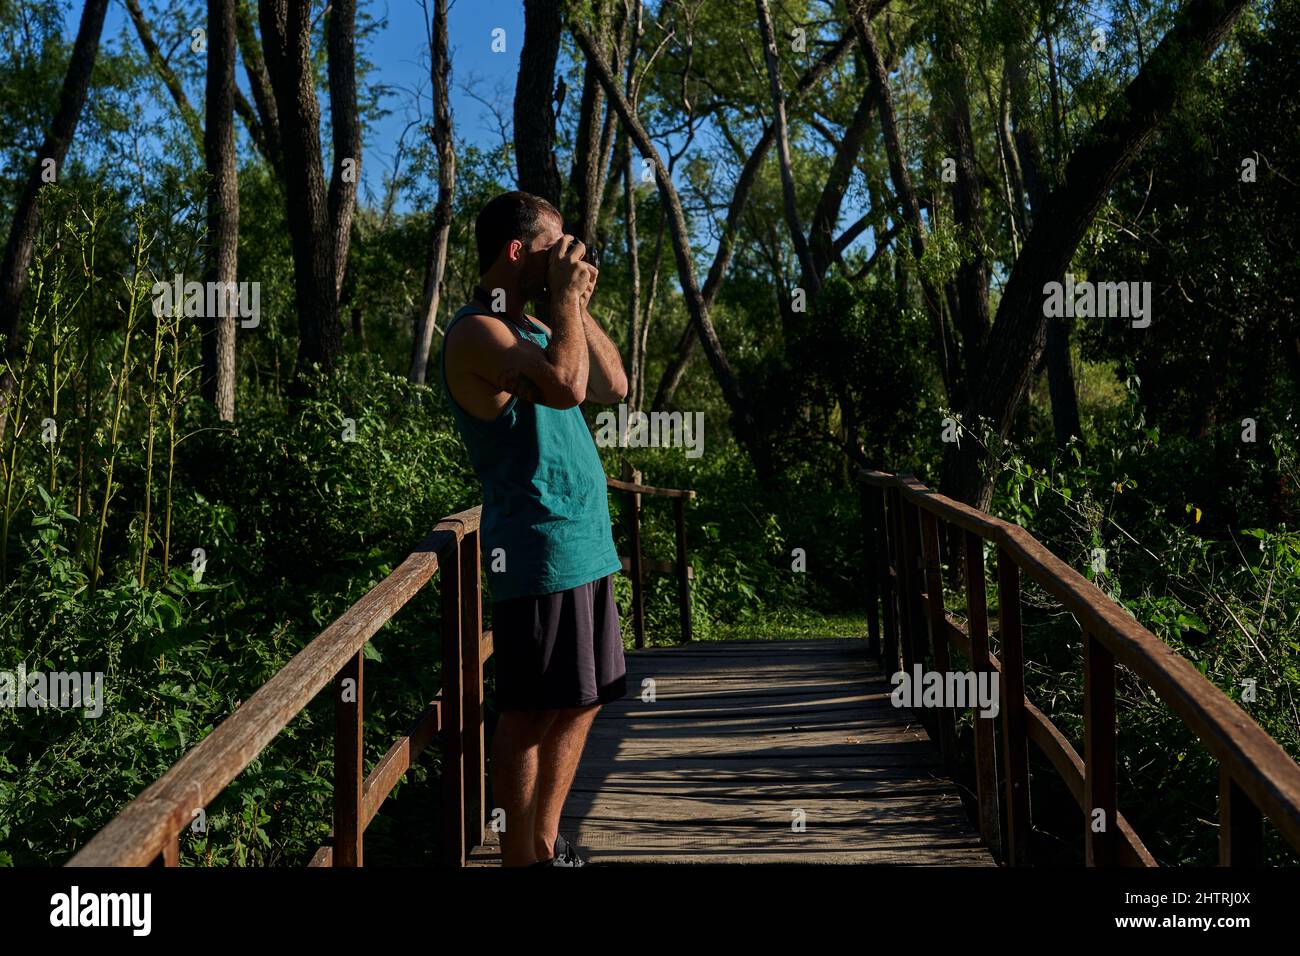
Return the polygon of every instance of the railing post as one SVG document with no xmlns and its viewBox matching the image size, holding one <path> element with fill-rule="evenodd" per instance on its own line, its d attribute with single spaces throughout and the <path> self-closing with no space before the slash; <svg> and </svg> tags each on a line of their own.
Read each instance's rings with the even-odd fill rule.
<svg viewBox="0 0 1300 956">
<path fill-rule="evenodd" d="M 925 585 L 920 538 L 920 507 L 904 497 L 902 513 L 904 521 L 904 539 L 908 552 L 912 643 L 912 656 L 914 663 L 926 664 L 926 634 L 927 624 L 921 598 Z"/>
<path fill-rule="evenodd" d="M 442 780 L 443 800 L 442 817 L 444 862 L 453 866 L 465 866 L 466 816 L 464 757 L 463 745 L 464 715 L 462 600 L 462 558 L 459 544 L 449 550 L 439 568 L 441 583 L 441 637 L 443 653 L 441 709 Z"/>
<path fill-rule="evenodd" d="M 1115 660 L 1110 651 L 1092 633 L 1084 632 L 1084 689 L 1085 753 L 1084 757 L 1085 863 L 1089 866 L 1115 866 L 1118 861 L 1118 818 L 1116 746 Z"/>
<path fill-rule="evenodd" d="M 641 494 L 628 492 L 629 504 L 626 517 L 629 537 L 632 589 L 632 608 L 636 648 L 645 648 L 645 632 L 643 578 L 639 516 L 641 504 Z M 636 485 L 641 483 L 641 472 L 631 466 L 630 462 L 623 461 L 623 479 Z"/>
<path fill-rule="evenodd" d="M 1007 862 L 1014 866 L 1029 864 L 1030 817 L 1027 734 L 1024 704 L 1023 639 L 1021 623 L 1019 569 L 1014 560 L 1004 547 L 999 546 L 997 564 L 999 588 L 999 630 L 1001 639 L 1002 689 L 1001 709 L 1003 714 L 1007 812 Z"/>
<path fill-rule="evenodd" d="M 882 668 L 886 674 L 891 676 L 898 669 L 898 612 L 896 588 L 896 577 L 891 576 L 891 568 L 896 569 L 899 563 L 896 531 L 893 520 L 895 508 L 891 503 L 888 488 L 881 487 L 877 496 L 880 534 L 878 544 L 884 629 Z"/>
<path fill-rule="evenodd" d="M 484 702 L 482 642 L 483 627 L 481 595 L 480 535 L 477 529 L 465 535 L 460 546 L 460 571 L 462 654 L 463 746 L 464 764 L 473 775 L 465 784 L 466 853 L 483 843 L 485 823 L 485 785 Z"/>
<path fill-rule="evenodd" d="M 334 819 L 332 865 L 336 867 L 359 867 L 363 865 L 363 839 L 362 818 L 364 774 L 363 769 L 363 651 L 358 651 L 337 675 L 335 693 L 334 790 Z"/>
<path fill-rule="evenodd" d="M 931 654 L 935 670 L 946 679 L 951 667 L 942 582 L 939 534 L 937 517 L 927 509 L 918 506 L 921 526 L 921 546 L 927 602 Z M 949 776 L 956 776 L 956 739 L 954 721 L 955 702 L 942 702 L 937 713 L 940 746 Z"/>
<path fill-rule="evenodd" d="M 686 497 L 675 497 L 673 501 L 675 524 L 676 550 L 677 559 L 676 564 L 681 634 L 681 643 L 687 643 L 693 640 L 691 609 L 690 579 L 688 573 L 688 564 L 685 523 L 685 507 L 688 500 Z"/>
<path fill-rule="evenodd" d="M 879 556 L 875 541 L 881 532 L 877 520 L 874 489 L 870 488 L 863 482 L 859 482 L 860 509 L 863 537 L 863 550 L 868 622 L 867 656 L 880 659 L 880 576 L 878 564 Z"/>
<path fill-rule="evenodd" d="M 917 602 L 915 595 L 917 590 L 913 583 L 915 575 L 915 553 L 912 548 L 912 538 L 907 529 L 910 516 L 900 488 L 893 488 L 895 527 L 897 534 L 898 562 L 897 570 L 901 652 L 903 670 L 910 674 L 914 661 L 915 639 L 915 617 L 914 606 Z"/>
<path fill-rule="evenodd" d="M 900 516 L 902 520 L 906 567 L 908 572 L 906 589 L 908 596 L 909 640 L 910 648 L 904 659 L 910 676 L 914 668 L 919 665 L 924 669 L 926 665 L 927 624 L 921 598 L 925 586 L 921 555 L 919 507 L 902 496 Z M 940 738 L 937 724 L 938 716 L 922 706 L 913 711 L 932 738 Z"/>
<path fill-rule="evenodd" d="M 166 840 L 160 852 L 148 866 L 152 867 L 162 867 L 167 868 L 179 866 L 179 834 L 173 834 Z"/>
<path fill-rule="evenodd" d="M 1260 866 L 1264 865 L 1263 818 L 1261 811 L 1235 782 L 1228 767 L 1220 765 L 1219 817 L 1220 821 L 1219 850 L 1219 866 Z"/>
<path fill-rule="evenodd" d="M 988 680 L 995 680 L 990 658 L 983 539 L 973 532 L 964 531 L 964 539 L 968 629 L 971 645 L 972 666 L 978 676 L 989 675 Z M 973 715 L 975 747 L 975 770 L 980 832 L 986 846 L 998 857 L 1001 853 L 1001 842 L 996 774 L 995 718 L 982 716 L 976 711 Z"/>
</svg>

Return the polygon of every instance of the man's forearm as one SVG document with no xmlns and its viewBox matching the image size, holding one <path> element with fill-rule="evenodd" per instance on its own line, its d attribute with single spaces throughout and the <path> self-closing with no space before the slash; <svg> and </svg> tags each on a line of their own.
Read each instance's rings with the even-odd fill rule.
<svg viewBox="0 0 1300 956">
<path fill-rule="evenodd" d="M 552 335 L 546 350 L 557 376 L 572 392 L 579 403 L 586 398 L 590 374 L 589 348 L 585 328 L 584 310 L 577 292 L 560 296 L 552 301 L 553 307 L 551 311 Z"/>
<path fill-rule="evenodd" d="M 627 382 L 620 352 L 583 305 L 582 316 L 589 356 L 588 392 L 591 399 L 603 403 L 610 403 L 621 401 L 627 393 Z"/>
</svg>

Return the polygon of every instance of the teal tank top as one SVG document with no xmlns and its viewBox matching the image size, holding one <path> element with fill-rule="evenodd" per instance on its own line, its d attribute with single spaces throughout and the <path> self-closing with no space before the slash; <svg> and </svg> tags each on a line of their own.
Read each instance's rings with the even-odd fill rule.
<svg viewBox="0 0 1300 956">
<path fill-rule="evenodd" d="M 566 590 L 602 578 L 621 569 L 611 530 L 606 479 L 601 459 L 580 407 L 556 409 L 513 396 L 495 420 L 485 421 L 466 412 L 452 396 L 445 377 L 445 334 L 440 355 L 442 388 L 482 489 L 481 547 L 493 601 Z M 501 316 L 491 316 L 505 322 L 518 336 L 545 348 L 550 336 L 533 323 L 527 332 Z M 490 314 L 471 304 L 460 309 L 447 326 L 446 333 L 466 314 Z"/>
</svg>

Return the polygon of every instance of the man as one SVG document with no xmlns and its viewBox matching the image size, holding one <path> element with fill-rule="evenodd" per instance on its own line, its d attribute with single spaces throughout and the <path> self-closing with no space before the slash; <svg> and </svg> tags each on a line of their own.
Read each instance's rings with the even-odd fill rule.
<svg viewBox="0 0 1300 956">
<path fill-rule="evenodd" d="M 491 750 L 493 795 L 506 814 L 501 838 L 503 866 L 575 866 L 587 862 L 558 831 L 561 812 L 592 722 L 601 704 L 625 694 L 626 670 L 612 575 L 622 567 L 612 540 L 604 470 L 580 406 L 587 399 L 609 404 L 622 400 L 628 387 L 619 352 L 586 310 L 597 279 L 597 268 L 584 261 L 585 245 L 563 231 L 562 216 L 547 200 L 513 191 L 494 198 L 480 212 L 475 226 L 481 279 L 473 301 L 456 313 L 445 332 L 442 355 L 443 382 L 457 425 L 483 489 L 482 548 L 493 599 L 492 623 L 499 721 Z M 523 313 L 529 300 L 548 302 L 550 327 Z"/>
</svg>

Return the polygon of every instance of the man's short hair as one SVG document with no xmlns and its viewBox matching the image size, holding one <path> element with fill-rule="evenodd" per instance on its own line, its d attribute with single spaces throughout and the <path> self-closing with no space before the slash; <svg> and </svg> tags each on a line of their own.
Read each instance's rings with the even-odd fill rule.
<svg viewBox="0 0 1300 956">
<path fill-rule="evenodd" d="M 542 230 L 542 220 L 547 215 L 552 215 L 563 222 L 563 218 L 555 206 L 542 197 L 521 191 L 513 191 L 496 196 L 483 207 L 477 217 L 475 229 L 480 275 L 486 272 L 496 260 L 503 246 L 513 240 L 532 241 Z"/>
</svg>

